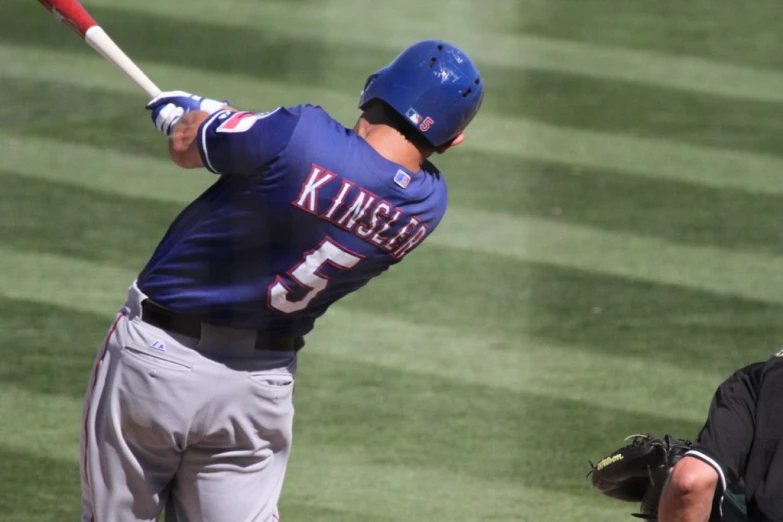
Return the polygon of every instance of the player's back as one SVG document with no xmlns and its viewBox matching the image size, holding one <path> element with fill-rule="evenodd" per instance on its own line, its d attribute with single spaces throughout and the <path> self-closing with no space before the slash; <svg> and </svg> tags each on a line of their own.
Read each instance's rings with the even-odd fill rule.
<svg viewBox="0 0 783 522">
<path fill-rule="evenodd" d="M 272 329 L 303 336 L 334 301 L 357 289 L 395 263 L 417 246 L 438 224 L 446 209 L 446 186 L 442 176 L 431 164 L 414 173 L 382 157 L 362 138 L 342 126 L 319 107 L 299 106 L 263 114 L 218 112 L 203 124 L 198 139 L 203 162 L 211 171 L 222 174 L 217 182 L 180 214 L 137 281 L 140 288 L 156 302 L 180 313 L 198 316 L 202 321 L 239 327 Z"/>
</svg>

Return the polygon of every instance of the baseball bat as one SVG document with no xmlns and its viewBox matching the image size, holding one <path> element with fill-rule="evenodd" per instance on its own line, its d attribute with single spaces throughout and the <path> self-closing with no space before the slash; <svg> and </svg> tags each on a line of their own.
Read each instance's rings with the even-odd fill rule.
<svg viewBox="0 0 783 522">
<path fill-rule="evenodd" d="M 162 92 L 137 65 L 114 42 L 77 0 L 38 0 L 44 7 L 54 14 L 54 16 L 75 32 L 100 54 L 119 69 L 137 86 L 151 98 Z"/>
</svg>

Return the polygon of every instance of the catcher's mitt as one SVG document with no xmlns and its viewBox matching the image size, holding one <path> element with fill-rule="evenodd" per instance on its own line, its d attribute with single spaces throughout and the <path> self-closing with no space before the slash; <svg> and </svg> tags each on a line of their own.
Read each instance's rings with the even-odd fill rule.
<svg viewBox="0 0 783 522">
<path fill-rule="evenodd" d="M 632 516 L 653 521 L 657 520 L 658 505 L 664 484 L 671 468 L 689 449 L 691 442 L 668 435 L 661 438 L 642 433 L 629 436 L 625 440 L 633 439 L 631 443 L 613 452 L 595 464 L 590 462 L 591 469 L 588 474 L 594 488 L 603 494 L 619 500 L 640 503 L 640 512 Z"/>
</svg>

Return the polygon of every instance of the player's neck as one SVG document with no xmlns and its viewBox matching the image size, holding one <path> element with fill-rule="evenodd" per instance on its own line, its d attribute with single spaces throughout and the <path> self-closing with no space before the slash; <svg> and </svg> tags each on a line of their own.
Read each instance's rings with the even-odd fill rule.
<svg viewBox="0 0 783 522">
<path fill-rule="evenodd" d="M 389 161 L 396 163 L 413 172 L 418 172 L 426 158 L 420 150 L 395 129 L 387 125 L 381 124 L 372 124 L 362 117 L 358 121 L 354 128 L 355 133 L 364 139 L 376 152 Z"/>
</svg>

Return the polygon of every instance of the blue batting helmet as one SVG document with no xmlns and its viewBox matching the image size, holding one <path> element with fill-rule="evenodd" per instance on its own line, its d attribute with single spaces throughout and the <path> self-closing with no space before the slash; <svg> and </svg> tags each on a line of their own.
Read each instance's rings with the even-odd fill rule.
<svg viewBox="0 0 783 522">
<path fill-rule="evenodd" d="M 386 103 L 413 125 L 433 146 L 438 147 L 446 144 L 464 130 L 479 110 L 483 97 L 483 83 L 478 70 L 469 57 L 457 47 L 441 40 L 425 40 L 412 45 L 400 53 L 392 62 L 369 77 L 361 94 L 359 106 L 363 110 L 370 101 L 378 99 Z"/>
</svg>

